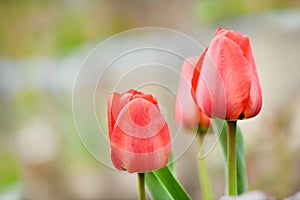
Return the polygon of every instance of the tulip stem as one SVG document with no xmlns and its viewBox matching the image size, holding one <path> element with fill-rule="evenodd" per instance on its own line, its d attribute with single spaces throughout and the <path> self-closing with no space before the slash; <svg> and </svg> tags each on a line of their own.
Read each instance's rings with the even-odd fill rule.
<svg viewBox="0 0 300 200">
<path fill-rule="evenodd" d="M 231 196 L 237 196 L 237 180 L 236 161 L 236 127 L 237 121 L 227 121 L 228 128 L 227 139 L 227 155 L 228 161 L 227 159 L 228 181 L 228 195 Z"/>
<path fill-rule="evenodd" d="M 198 158 L 198 166 L 199 174 L 198 172 L 200 184 L 202 196 L 202 199 L 208 200 L 212 200 L 213 198 L 209 175 L 207 167 L 205 158 L 204 157 L 202 158 Z M 198 133 L 199 147 L 199 154 L 202 147 L 205 136 L 205 134 L 201 133 L 199 135 Z"/>
<path fill-rule="evenodd" d="M 143 173 L 139 173 L 137 174 L 138 176 L 138 189 L 139 195 L 138 197 L 140 197 L 137 199 L 142 200 L 146 200 L 145 185 L 145 174 Z"/>
</svg>

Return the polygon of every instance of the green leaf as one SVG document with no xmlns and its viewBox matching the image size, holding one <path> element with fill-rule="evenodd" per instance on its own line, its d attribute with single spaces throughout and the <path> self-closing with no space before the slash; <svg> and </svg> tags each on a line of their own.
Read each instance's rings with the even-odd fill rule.
<svg viewBox="0 0 300 200">
<path fill-rule="evenodd" d="M 153 172 L 147 172 L 149 173 L 145 173 L 145 177 L 146 185 L 151 197 L 151 199 L 155 200 L 164 199 L 172 199 L 172 197 L 171 195 L 164 186 L 158 179 Z"/>
<path fill-rule="evenodd" d="M 168 164 L 167 164 L 171 171 L 172 173 L 173 171 L 173 174 L 176 178 L 176 169 L 177 171 L 176 166 L 174 160 L 174 153 L 172 150 L 169 158 Z"/>
<path fill-rule="evenodd" d="M 151 198 L 154 200 L 174 200 L 178 199 L 183 200 L 187 200 L 191 199 L 185 190 L 175 177 L 169 166 L 167 166 L 163 168 L 162 169 L 145 173 L 146 181 L 146 185 L 150 194 Z"/>
<path fill-rule="evenodd" d="M 247 179 L 246 165 L 245 156 L 244 145 L 244 141 L 242 133 L 240 128 L 237 125 L 237 136 L 236 140 L 237 144 L 237 172 L 238 190 L 238 194 L 243 194 L 241 193 L 247 192 L 248 188 Z"/>
<path fill-rule="evenodd" d="M 236 149 L 237 179 L 238 194 L 241 194 L 247 191 L 248 186 L 247 181 L 246 166 L 245 162 L 244 149 L 244 143 L 242 133 L 239 127 L 237 125 L 237 129 L 236 134 L 237 134 L 236 143 Z M 224 161 L 225 172 L 226 176 L 226 181 L 227 179 L 227 125 L 226 121 L 217 119 L 214 119 L 212 124 L 213 126 L 214 132 L 219 138 L 219 143 L 221 147 L 223 155 Z"/>
</svg>

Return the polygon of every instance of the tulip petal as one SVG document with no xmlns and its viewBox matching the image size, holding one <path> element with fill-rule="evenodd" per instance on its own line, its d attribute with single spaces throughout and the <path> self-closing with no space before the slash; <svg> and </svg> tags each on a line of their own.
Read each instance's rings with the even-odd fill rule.
<svg viewBox="0 0 300 200">
<path fill-rule="evenodd" d="M 109 138 L 114 128 L 114 127 L 116 119 L 117 119 L 119 114 L 122 109 L 130 100 L 135 92 L 134 90 L 129 90 L 129 91 L 121 95 L 121 94 L 114 92 L 110 94 L 108 102 L 108 124 Z"/>
<path fill-rule="evenodd" d="M 108 125 L 109 139 L 113 130 L 114 124 L 115 126 L 115 121 L 117 117 L 118 116 L 114 114 L 118 108 L 119 107 L 118 104 L 120 98 L 120 94 L 114 92 L 110 94 L 108 100 Z"/>
<path fill-rule="evenodd" d="M 124 94 L 112 93 L 109 98 L 108 105 L 108 110 L 109 117 L 108 121 L 110 134 L 111 158 L 114 165 L 118 170 L 133 172 L 144 172 L 164 167 L 167 163 L 171 150 L 171 144 L 168 126 L 159 109 L 157 100 L 151 95 L 145 95 L 144 93 L 133 90 L 130 90 Z"/>
<path fill-rule="evenodd" d="M 242 34 L 238 33 L 234 33 L 233 31 L 228 31 L 225 35 L 235 41 L 240 47 L 243 52 L 246 59 L 249 63 L 252 76 L 250 94 L 244 109 L 244 114 L 245 118 L 250 118 L 257 115 L 261 109 L 262 103 L 262 95 L 261 88 L 257 73 L 256 66 L 249 39 L 248 37 Z M 232 33 L 228 35 L 228 32 Z"/>
<path fill-rule="evenodd" d="M 132 100 L 136 98 L 142 98 L 147 100 L 154 104 L 157 104 L 158 103 L 156 98 L 154 97 L 150 94 L 145 94 L 141 92 L 138 93 L 133 95 L 131 99 Z"/>
<path fill-rule="evenodd" d="M 117 126 L 116 126 L 111 138 L 111 154 L 113 163 L 117 169 L 122 170 L 126 169 L 129 173 L 136 172 L 143 172 L 158 169 L 166 165 L 171 151 L 171 146 L 169 132 L 168 127 L 166 122 L 163 128 L 154 136 L 150 138 L 139 138 L 133 137 L 125 133 Z"/>
<path fill-rule="evenodd" d="M 192 97 L 193 97 L 196 103 L 197 103 L 196 92 L 198 85 L 200 74 L 202 67 L 203 61 L 207 51 L 207 47 L 200 57 L 198 61 L 195 66 L 194 73 L 193 71 L 193 76 L 191 80 L 191 88 L 192 86 L 191 91 Z"/>
<path fill-rule="evenodd" d="M 112 161 L 114 165 L 118 170 L 123 171 L 128 171 L 129 173 L 150 171 L 162 168 L 163 167 L 168 163 L 168 158 L 170 154 L 171 150 L 171 144 L 162 147 L 156 151 L 143 153 L 139 153 L 127 151 L 123 149 L 116 145 L 111 144 L 111 153 Z"/>
<path fill-rule="evenodd" d="M 212 116 L 217 117 L 224 118 L 223 113 L 219 113 L 224 109 L 226 109 L 225 119 L 237 119 L 238 117 L 243 111 L 249 97 L 249 93 L 251 86 L 251 82 L 252 76 L 249 63 L 246 59 L 243 52 L 237 43 L 231 39 L 220 35 L 222 36 L 216 36 L 212 41 L 208 49 L 203 62 L 203 67 L 202 71 L 206 73 L 203 74 L 206 83 L 202 83 L 202 88 L 205 87 L 206 96 L 211 95 L 210 99 L 206 98 L 201 102 L 207 103 L 214 106 L 211 111 L 208 111 Z M 201 106 L 206 108 L 207 112 L 207 106 Z M 225 98 L 223 97 L 225 92 Z"/>
<path fill-rule="evenodd" d="M 249 98 L 244 112 L 245 114 L 245 118 L 250 118 L 257 115 L 260 111 L 262 106 L 262 94 L 260 82 L 259 80 L 255 62 L 251 47 L 250 42 L 248 38 L 243 38 L 243 40 L 242 40 L 244 45 L 242 45 L 244 50 L 244 54 L 250 64 L 252 73 L 252 81 Z"/>
<path fill-rule="evenodd" d="M 262 94 L 255 63 L 250 43 L 249 38 L 241 33 L 219 28 L 216 32 L 214 39 L 211 42 L 206 52 L 204 52 L 199 60 L 193 75 L 192 84 L 192 92 L 195 91 L 195 95 L 194 97 L 200 109 L 204 111 L 207 116 L 230 120 L 234 120 L 248 118 L 255 116 L 261 110 L 262 102 Z"/>
<path fill-rule="evenodd" d="M 192 96 L 191 91 L 191 82 L 195 66 L 198 60 L 198 57 L 190 57 L 184 62 L 181 74 L 181 76 L 178 89 L 177 96 L 175 103 L 175 117 L 178 123 L 182 124 L 187 127 L 198 127 L 200 115 L 200 111 L 195 102 Z M 188 105 L 189 106 L 184 106 L 184 105 Z"/>
<path fill-rule="evenodd" d="M 245 114 L 245 118 L 250 118 L 255 116 L 260 112 L 262 105 L 262 93 L 260 83 L 257 72 L 255 67 L 252 67 L 252 74 L 253 72 L 251 88 L 250 93 L 250 98 L 249 98 L 244 112 Z M 256 65 L 251 65 L 254 66 Z"/>
<path fill-rule="evenodd" d="M 124 133 L 133 137 L 140 138 L 147 138 L 155 136 L 162 129 L 166 123 L 159 109 L 155 105 L 148 101 L 142 98 L 138 98 L 131 101 L 127 104 L 125 106 L 120 113 L 116 122 L 116 126 L 118 126 Z"/>
</svg>

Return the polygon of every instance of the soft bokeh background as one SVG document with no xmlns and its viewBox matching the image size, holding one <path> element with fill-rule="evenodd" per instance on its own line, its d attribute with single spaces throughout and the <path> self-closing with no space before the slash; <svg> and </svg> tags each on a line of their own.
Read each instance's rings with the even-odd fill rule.
<svg viewBox="0 0 300 200">
<path fill-rule="evenodd" d="M 131 28 L 150 26 L 170 28 L 186 33 L 205 46 L 209 44 L 216 28 L 221 26 L 242 32 L 250 36 L 264 95 L 263 109 L 259 116 L 253 119 L 239 122 L 244 133 L 246 148 L 247 169 L 250 190 L 260 190 L 279 199 L 300 190 L 300 159 L 299 155 L 300 147 L 300 77 L 300 2 L 296 0 L 241 1 L 237 0 L 197 0 L 180 1 L 136 0 L 132 1 L 114 0 L 110 1 L 30 0 L 26 1 L 12 0 L 1 0 L 0 5 L 0 199 L 136 199 L 136 176 L 120 173 L 103 166 L 88 153 L 81 143 L 75 129 L 72 112 L 72 88 L 74 79 L 82 61 L 91 49 L 101 41 L 112 35 Z M 197 175 L 196 157 L 198 144 L 194 144 L 177 162 L 178 166 L 177 170 L 179 179 L 194 199 L 199 199 L 201 195 Z M 217 146 L 207 159 L 216 199 L 224 193 L 222 163 L 219 148 Z"/>
</svg>

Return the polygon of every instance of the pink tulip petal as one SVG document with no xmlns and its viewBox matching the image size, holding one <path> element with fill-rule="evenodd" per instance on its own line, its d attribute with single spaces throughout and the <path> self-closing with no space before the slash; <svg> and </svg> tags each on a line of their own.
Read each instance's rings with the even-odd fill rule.
<svg viewBox="0 0 300 200">
<path fill-rule="evenodd" d="M 167 124 L 159 110 L 157 100 L 151 95 L 145 95 L 144 93 L 133 90 L 131 90 L 123 94 L 113 93 L 109 96 L 108 105 L 108 118 L 111 152 L 111 158 L 114 165 L 118 170 L 131 172 L 144 172 L 162 168 L 167 164 L 171 149 L 170 133 Z"/>
<path fill-rule="evenodd" d="M 131 90 L 127 92 L 121 95 L 121 94 L 114 92 L 110 94 L 108 102 L 108 126 L 109 136 L 110 136 L 113 130 L 115 123 L 116 120 L 119 114 L 122 109 L 130 100 L 134 92 L 135 91 Z"/>
<path fill-rule="evenodd" d="M 114 124 L 115 126 L 115 121 L 117 116 L 114 114 L 113 113 L 117 112 L 116 111 L 119 107 L 118 103 L 120 98 L 120 94 L 113 92 L 115 93 L 111 93 L 108 99 L 108 126 L 109 138 L 113 130 Z"/>
<path fill-rule="evenodd" d="M 240 47 L 243 52 L 246 59 L 249 63 L 251 67 L 250 69 L 249 67 L 249 71 L 251 71 L 252 77 L 252 81 L 250 92 L 250 94 L 244 109 L 244 114 L 245 118 L 250 118 L 257 115 L 261 109 L 262 103 L 262 95 L 261 88 L 257 73 L 256 66 L 249 39 L 248 37 L 239 33 L 235 33 L 232 31 L 227 31 L 225 35 L 235 41 Z"/>
<path fill-rule="evenodd" d="M 247 38 L 243 40 L 245 45 L 243 45 L 245 50 L 244 51 L 245 56 L 249 61 L 251 67 L 252 75 L 252 82 L 250 91 L 250 95 L 246 106 L 245 107 L 245 112 L 244 110 L 245 116 L 245 118 L 250 118 L 257 115 L 260 111 L 262 106 L 262 94 L 260 82 L 258 76 L 257 69 L 256 71 L 256 66 L 249 39 Z"/>
<path fill-rule="evenodd" d="M 248 37 L 240 33 L 220 28 L 216 32 L 214 39 L 211 42 L 206 52 L 204 52 L 199 60 L 193 75 L 192 84 L 192 90 L 196 92 L 194 97 L 200 109 L 204 111 L 207 116 L 216 117 L 228 120 L 234 120 L 248 118 L 252 117 L 258 114 L 261 109 L 262 103 L 262 94 L 255 63 L 249 39 Z"/>
<path fill-rule="evenodd" d="M 255 116 L 260 112 L 262 105 L 262 93 L 260 83 L 256 70 L 256 68 L 252 68 L 253 74 L 252 79 L 252 83 L 250 93 L 250 98 L 249 98 L 244 112 L 245 114 L 245 118 L 250 118 Z"/>
<path fill-rule="evenodd" d="M 178 123 L 185 125 L 183 126 L 192 127 L 197 127 L 199 123 L 200 113 L 199 114 L 200 111 L 195 102 L 192 96 L 191 91 L 191 82 L 195 66 L 198 60 L 198 57 L 190 57 L 184 62 L 181 74 L 181 76 L 178 89 L 177 96 L 175 103 L 175 117 Z"/>
<path fill-rule="evenodd" d="M 166 123 L 162 115 L 159 110 L 155 105 L 148 101 L 142 98 L 136 98 L 131 101 L 123 108 L 118 117 L 116 124 L 124 133 L 137 138 L 147 138 L 152 137 L 157 134 L 158 134 L 160 130 L 164 127 L 165 123 Z"/>
<path fill-rule="evenodd" d="M 171 151 L 171 144 L 168 144 L 155 151 L 143 153 L 130 152 L 123 149 L 116 145 L 112 145 L 111 148 L 111 155 L 113 163 L 116 168 L 121 171 L 128 171 L 129 173 L 150 171 L 162 168 L 163 167 L 168 163 L 168 157 L 165 155 L 169 155 Z"/>
<path fill-rule="evenodd" d="M 136 172 L 143 172 L 157 169 L 161 168 L 167 164 L 171 149 L 170 137 L 168 129 L 166 122 L 165 125 L 158 134 L 150 138 L 137 138 L 130 136 L 126 134 L 117 126 L 112 136 L 111 141 L 111 154 L 113 163 L 117 169 L 122 170 L 126 169 L 129 173 Z"/>
<path fill-rule="evenodd" d="M 202 68 L 204 58 L 206 54 L 207 50 L 206 48 L 205 50 L 201 56 L 200 57 L 196 64 L 193 74 L 193 76 L 191 80 L 191 88 L 192 86 L 191 92 L 192 96 L 194 99 L 197 104 L 197 102 L 196 93 L 199 81 L 200 76 L 200 72 Z"/>
<path fill-rule="evenodd" d="M 201 72 L 200 77 L 198 81 L 198 85 L 196 89 L 196 99 L 201 110 L 203 110 L 208 117 L 213 117 L 226 118 L 226 104 L 225 100 L 226 98 L 226 94 L 222 76 L 216 64 L 214 63 L 212 58 L 208 54 L 210 49 L 208 48 L 202 56 L 204 55 L 200 68 L 201 68 Z M 218 51 L 214 53 L 219 53 Z M 198 62 L 197 66 L 200 63 Z"/>
<path fill-rule="evenodd" d="M 212 76 L 216 79 L 216 86 L 214 83 L 213 87 L 209 86 L 209 92 L 214 96 L 210 97 L 214 100 L 213 105 L 216 106 L 216 110 L 222 109 L 222 107 L 226 109 L 226 115 L 225 119 L 237 119 L 241 113 L 243 113 L 246 104 L 248 99 L 251 86 L 252 75 L 249 68 L 251 68 L 250 64 L 246 59 L 243 52 L 238 45 L 232 40 L 226 37 L 222 36 L 216 36 L 211 43 L 208 49 L 207 54 L 204 60 L 204 63 L 210 63 L 210 66 L 218 69 L 213 71 L 220 73 L 220 75 L 216 75 Z M 223 99 L 222 95 L 219 95 L 224 91 L 219 91 L 224 88 L 225 89 L 226 99 Z M 207 62 L 207 59 L 212 60 Z M 215 66 L 211 66 L 212 63 Z M 206 78 L 209 76 L 205 76 Z M 226 105 L 222 104 L 226 103 Z"/>
</svg>

